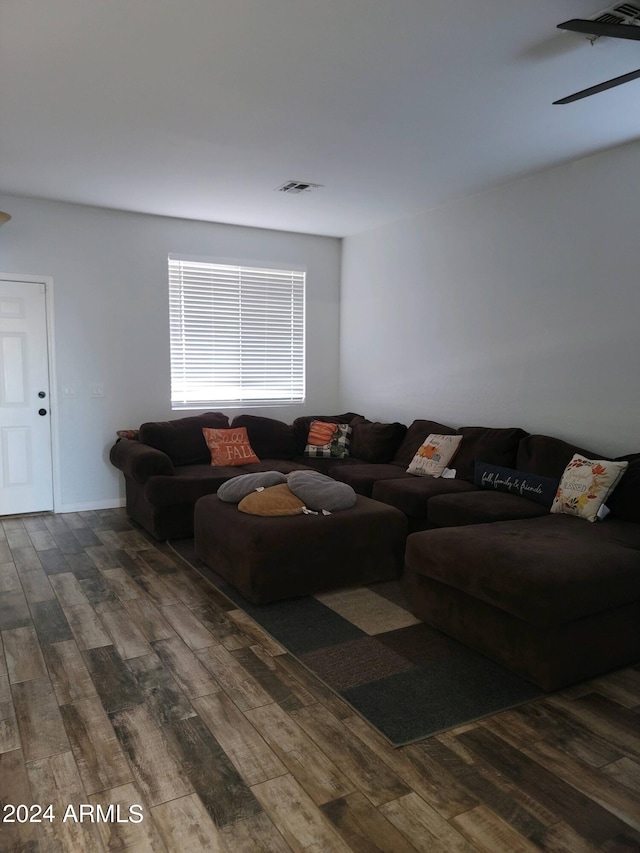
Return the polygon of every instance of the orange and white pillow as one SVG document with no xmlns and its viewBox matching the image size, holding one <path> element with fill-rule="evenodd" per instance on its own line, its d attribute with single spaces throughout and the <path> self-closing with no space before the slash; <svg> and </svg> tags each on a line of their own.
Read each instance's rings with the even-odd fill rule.
<svg viewBox="0 0 640 853">
<path fill-rule="evenodd" d="M 458 450 L 463 437 L 462 435 L 448 435 L 430 434 L 419 448 L 407 469 L 407 473 L 423 476 L 440 477 L 448 466 Z"/>
<path fill-rule="evenodd" d="M 248 436 L 246 426 L 226 429 L 203 428 L 202 432 L 211 454 L 211 466 L 239 466 L 247 464 L 261 462 L 252 448 Z"/>
</svg>

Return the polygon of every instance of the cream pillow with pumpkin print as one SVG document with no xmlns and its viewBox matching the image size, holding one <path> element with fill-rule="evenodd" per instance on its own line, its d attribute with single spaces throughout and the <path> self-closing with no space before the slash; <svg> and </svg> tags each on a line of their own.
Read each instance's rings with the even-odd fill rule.
<svg viewBox="0 0 640 853">
<path fill-rule="evenodd" d="M 407 473 L 422 476 L 440 477 L 443 473 L 457 452 L 463 437 L 462 435 L 448 435 L 430 434 L 419 448 L 407 469 Z"/>
<path fill-rule="evenodd" d="M 598 517 L 598 512 L 622 477 L 629 463 L 604 460 L 591 460 L 579 454 L 574 454 L 564 471 L 555 497 L 550 512 L 574 515 L 595 523 Z"/>
</svg>

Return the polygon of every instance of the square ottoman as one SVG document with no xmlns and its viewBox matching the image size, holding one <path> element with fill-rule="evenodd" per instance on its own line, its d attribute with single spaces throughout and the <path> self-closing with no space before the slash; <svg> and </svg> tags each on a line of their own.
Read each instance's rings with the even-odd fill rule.
<svg viewBox="0 0 640 853">
<path fill-rule="evenodd" d="M 359 495 L 354 507 L 327 515 L 302 515 L 271 517 L 250 515 L 239 511 L 236 505 L 222 501 L 215 495 L 207 495 L 196 502 L 194 520 L 194 541 L 197 557 L 251 601 L 258 604 L 311 594 L 317 591 L 349 585 L 358 585 L 397 578 L 402 570 L 407 529 L 406 517 L 398 509 Z"/>
</svg>

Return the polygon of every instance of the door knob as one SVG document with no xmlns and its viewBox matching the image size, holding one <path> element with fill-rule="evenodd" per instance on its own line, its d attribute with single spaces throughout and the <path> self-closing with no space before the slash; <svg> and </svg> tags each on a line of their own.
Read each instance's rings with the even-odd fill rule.
<svg viewBox="0 0 640 853">
<path fill-rule="evenodd" d="M 47 414 L 47 410 L 43 408 L 40 408 L 38 414 L 41 416 L 43 416 Z"/>
<path fill-rule="evenodd" d="M 44 391 L 40 391 L 39 393 L 38 391 L 38 397 L 41 398 L 41 399 L 46 397 L 46 393 Z"/>
</svg>

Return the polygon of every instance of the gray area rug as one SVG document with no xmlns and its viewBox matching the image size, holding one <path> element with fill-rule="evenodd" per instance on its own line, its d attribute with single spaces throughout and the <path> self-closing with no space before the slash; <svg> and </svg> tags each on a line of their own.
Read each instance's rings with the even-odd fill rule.
<svg viewBox="0 0 640 853">
<path fill-rule="evenodd" d="M 175 552 L 190 564 L 370 723 L 394 746 L 400 746 L 513 707 L 544 695 L 537 687 L 413 617 L 408 609 L 398 582 L 386 582 L 263 605 L 252 604 L 196 557 L 192 540 L 176 540 L 169 543 Z"/>
</svg>

